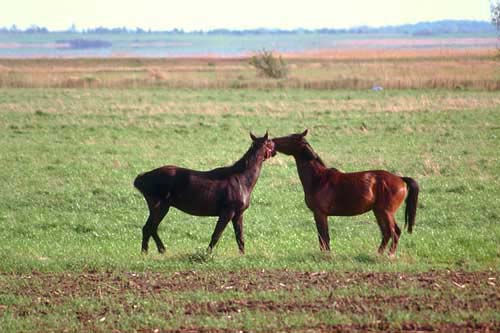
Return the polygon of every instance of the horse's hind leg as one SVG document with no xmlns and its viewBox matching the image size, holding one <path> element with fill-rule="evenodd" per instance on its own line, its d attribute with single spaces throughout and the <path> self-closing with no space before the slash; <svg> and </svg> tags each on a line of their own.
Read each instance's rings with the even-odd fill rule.
<svg viewBox="0 0 500 333">
<path fill-rule="evenodd" d="M 390 239 L 392 239 L 392 243 L 389 252 L 389 256 L 394 256 L 396 251 L 401 232 L 400 228 L 397 225 L 394 216 L 392 212 L 382 211 L 375 211 L 375 215 L 378 223 L 381 230 L 382 236 L 382 241 L 378 250 L 379 254 L 383 253 Z"/>
<path fill-rule="evenodd" d="M 161 253 L 165 252 L 165 248 L 162 242 L 157 233 L 158 227 L 161 221 L 169 211 L 169 204 L 165 200 L 153 197 L 148 196 L 146 199 L 148 205 L 149 211 L 149 216 L 143 228 L 142 252 L 147 253 L 148 247 L 149 238 L 153 237 L 159 252 Z"/>
<path fill-rule="evenodd" d="M 160 238 L 157 232 L 159 224 L 168 212 L 170 207 L 169 205 L 163 202 L 162 202 L 161 206 L 159 210 L 157 221 L 156 223 L 153 223 L 152 230 L 152 236 L 156 244 L 159 253 L 164 253 L 165 251 L 165 247 Z"/>
<path fill-rule="evenodd" d="M 393 214 L 390 214 L 390 221 L 391 219 L 390 228 L 391 232 L 392 242 L 389 252 L 389 256 L 394 256 L 397 248 L 399 239 L 401 234 L 401 231 L 396 222 Z"/>
<path fill-rule="evenodd" d="M 382 236 L 382 240 L 380 245 L 378 249 L 378 254 L 383 254 L 384 251 L 388 243 L 391 238 L 391 234 L 389 225 L 389 221 L 387 213 L 385 212 L 374 211 Z"/>
</svg>

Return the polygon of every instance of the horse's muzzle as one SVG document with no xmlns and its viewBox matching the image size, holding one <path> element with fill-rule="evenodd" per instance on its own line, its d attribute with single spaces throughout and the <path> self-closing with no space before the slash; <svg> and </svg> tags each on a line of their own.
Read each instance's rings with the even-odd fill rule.
<svg viewBox="0 0 500 333">
<path fill-rule="evenodd" d="M 266 150 L 265 149 L 265 154 L 264 158 L 267 159 L 268 159 L 275 156 L 277 152 L 276 151 L 274 142 L 271 141 L 270 143 L 265 146 Z"/>
</svg>

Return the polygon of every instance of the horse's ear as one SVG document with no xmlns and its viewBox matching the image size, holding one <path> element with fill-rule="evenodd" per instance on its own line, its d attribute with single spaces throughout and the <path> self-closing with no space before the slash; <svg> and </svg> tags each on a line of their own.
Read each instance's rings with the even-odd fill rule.
<svg viewBox="0 0 500 333">
<path fill-rule="evenodd" d="M 303 131 L 300 135 L 303 137 L 305 137 L 307 135 L 308 131 L 308 129 L 305 129 L 304 132 Z"/>
<path fill-rule="evenodd" d="M 255 141 L 257 138 L 250 130 L 250 136 L 253 141 Z"/>
<path fill-rule="evenodd" d="M 266 132 L 264 136 L 264 140 L 268 140 L 268 130 L 266 130 Z"/>
</svg>

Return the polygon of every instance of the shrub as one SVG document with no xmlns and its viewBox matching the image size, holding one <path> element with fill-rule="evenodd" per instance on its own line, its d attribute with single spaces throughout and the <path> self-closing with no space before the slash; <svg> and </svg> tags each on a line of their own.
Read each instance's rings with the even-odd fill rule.
<svg viewBox="0 0 500 333">
<path fill-rule="evenodd" d="M 263 76 L 276 79 L 285 78 L 288 74 L 288 67 L 286 63 L 281 56 L 275 57 L 272 51 L 262 50 L 251 58 L 249 63 L 256 68 L 259 74 Z"/>
</svg>

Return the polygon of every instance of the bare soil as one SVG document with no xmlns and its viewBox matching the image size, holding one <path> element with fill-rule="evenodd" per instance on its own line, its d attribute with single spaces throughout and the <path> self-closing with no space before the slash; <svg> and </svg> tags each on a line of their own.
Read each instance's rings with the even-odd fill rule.
<svg viewBox="0 0 500 333">
<path fill-rule="evenodd" d="M 132 295 L 139 298 L 156 297 L 164 293 L 201 291 L 209 293 L 240 292 L 244 296 L 223 300 L 182 302 L 178 304 L 184 316 L 212 316 L 237 314 L 243 311 L 256 311 L 284 316 L 288 313 L 309 313 L 313 315 L 321 311 L 332 311 L 350 316 L 369 314 L 371 318 L 377 318 L 373 323 L 323 324 L 307 327 L 293 327 L 282 329 L 286 331 L 326 331 L 330 332 L 359 331 L 435 331 L 500 332 L 500 322 L 479 322 L 473 319 L 460 322 L 434 322 L 427 323 L 406 321 L 394 326 L 385 316 L 388 309 L 418 313 L 428 311 L 445 314 L 451 314 L 460 311 L 472 313 L 491 312 L 500 313 L 500 272 L 431 271 L 419 273 L 313 272 L 299 272 L 283 270 L 251 270 L 235 272 L 188 271 L 171 273 L 151 272 L 102 272 L 62 273 L 0 274 L 0 295 L 12 294 L 32 300 L 33 304 L 64 304 L 67 300 L 82 297 L 112 297 L 127 312 L 133 310 L 124 295 Z M 256 297 L 253 293 L 266 291 L 305 295 L 313 289 L 318 291 L 319 297 L 281 297 L 282 301 Z M 7 309 L 19 316 L 28 315 L 30 306 L 0 305 L 0 317 Z M 180 332 L 227 331 L 224 329 L 205 327 L 181 327 L 163 332 Z M 81 311 L 76 317 L 83 323 L 102 315 Z M 154 330 L 137 327 L 142 333 Z"/>
</svg>

